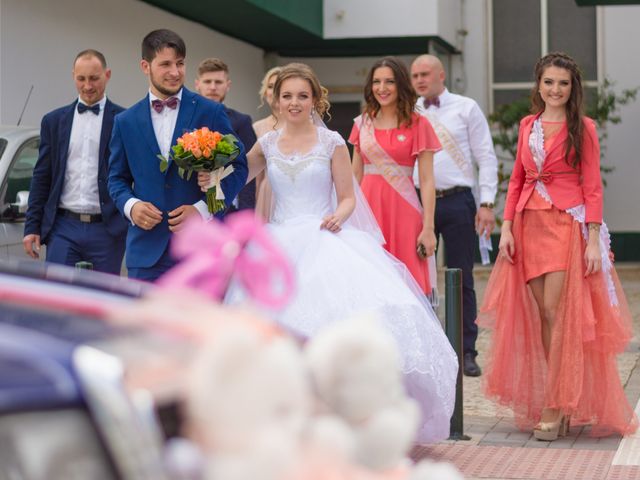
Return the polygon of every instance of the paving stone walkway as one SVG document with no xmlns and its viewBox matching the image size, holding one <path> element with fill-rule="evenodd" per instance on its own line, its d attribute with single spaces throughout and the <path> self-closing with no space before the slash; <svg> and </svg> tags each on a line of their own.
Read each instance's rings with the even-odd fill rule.
<svg viewBox="0 0 640 480">
<path fill-rule="evenodd" d="M 480 389 L 482 378 L 464 377 L 463 387 L 464 403 L 464 433 L 472 438 L 467 441 L 448 440 L 436 445 L 416 447 L 412 453 L 413 459 L 426 458 L 452 462 L 469 480 L 476 479 L 501 480 L 506 479 L 557 480 L 609 480 L 640 479 L 640 432 L 628 437 L 614 436 L 603 438 L 593 438 L 589 436 L 590 427 L 572 427 L 568 436 L 553 442 L 541 442 L 532 437 L 531 432 L 522 432 L 515 427 L 512 414 L 508 409 L 500 408 L 483 396 Z M 617 264 L 617 269 L 633 315 L 635 335 L 625 352 L 618 357 L 618 370 L 630 403 L 636 407 L 636 413 L 640 415 L 640 264 Z M 479 266 L 475 272 L 476 291 L 481 301 L 490 270 Z M 477 344 L 479 353 L 478 362 L 482 366 L 484 355 L 489 347 L 489 332 L 481 330 Z"/>
</svg>

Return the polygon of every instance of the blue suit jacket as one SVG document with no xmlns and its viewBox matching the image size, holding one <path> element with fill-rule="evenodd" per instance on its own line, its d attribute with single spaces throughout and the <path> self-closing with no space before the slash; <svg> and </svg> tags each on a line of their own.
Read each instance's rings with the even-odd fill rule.
<svg viewBox="0 0 640 480">
<path fill-rule="evenodd" d="M 252 148 L 256 141 L 256 137 L 255 132 L 252 126 L 252 120 L 250 116 L 237 111 L 226 106 L 226 113 L 229 118 L 232 128 L 236 132 L 237 136 L 243 143 L 247 152 Z M 251 209 L 255 208 L 256 200 L 256 183 L 254 179 L 241 189 L 238 195 L 238 205 L 239 209 Z"/>
<path fill-rule="evenodd" d="M 228 107 L 224 107 L 232 128 L 242 142 L 247 152 L 252 148 L 256 141 L 256 136 L 252 126 L 252 120 L 250 116 L 237 111 Z"/>
<path fill-rule="evenodd" d="M 46 244 L 55 220 L 64 182 L 70 137 L 77 100 L 71 104 L 52 111 L 44 116 L 41 123 L 41 140 L 38 159 L 34 169 L 30 188 L 29 201 L 24 230 L 25 235 L 32 234 L 40 234 L 41 242 Z M 98 183 L 100 206 L 106 228 L 112 236 L 122 236 L 126 233 L 127 222 L 117 210 L 109 194 L 107 186 L 109 150 L 109 144 L 115 115 L 125 110 L 107 99 L 103 114 L 103 119 L 100 137 Z M 89 112 L 85 115 L 94 115 Z"/>
<path fill-rule="evenodd" d="M 168 224 L 168 212 L 180 206 L 193 204 L 206 198 L 197 184 L 197 175 L 188 180 L 179 177 L 177 166 L 172 162 L 164 173 L 160 172 L 158 156 L 160 152 L 152 124 L 149 99 L 148 95 L 116 118 L 110 146 L 111 152 L 109 178 L 109 191 L 121 213 L 127 201 L 134 197 L 151 203 L 164 213 L 162 222 L 148 232 L 130 223 L 127 238 L 126 264 L 131 268 L 149 268 L 156 264 L 163 254 L 171 237 Z M 186 132 L 206 126 L 213 131 L 218 131 L 223 134 L 233 133 L 223 106 L 183 88 L 179 110 L 171 145 L 175 145 L 177 138 Z M 248 172 L 244 148 L 241 144 L 241 153 L 233 162 L 234 172 L 221 182 L 225 195 L 225 202 L 229 205 L 245 183 Z"/>
</svg>

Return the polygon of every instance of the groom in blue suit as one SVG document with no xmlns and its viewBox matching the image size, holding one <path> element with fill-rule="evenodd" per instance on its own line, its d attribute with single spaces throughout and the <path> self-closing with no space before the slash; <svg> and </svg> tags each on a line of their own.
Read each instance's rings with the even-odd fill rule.
<svg viewBox="0 0 640 480">
<path fill-rule="evenodd" d="M 164 174 L 160 171 L 158 154 L 168 157 L 170 148 L 183 133 L 202 127 L 225 134 L 233 132 L 222 105 L 204 98 L 184 88 L 186 46 L 180 36 L 170 30 L 160 29 L 150 33 L 143 39 L 141 68 L 149 80 L 149 94 L 116 118 L 110 146 L 109 192 L 117 207 L 131 223 L 127 235 L 126 263 L 130 277 L 152 282 L 175 264 L 168 251 L 171 235 L 180 230 L 188 217 L 200 214 L 205 220 L 210 217 L 203 192 L 198 188 L 196 174 L 188 181 L 179 176 L 177 167 L 172 161 Z M 221 181 L 227 207 L 247 181 L 245 149 L 241 146 L 241 153 L 233 162 L 234 172 Z M 196 243 L 193 248 L 207 248 Z"/>
</svg>

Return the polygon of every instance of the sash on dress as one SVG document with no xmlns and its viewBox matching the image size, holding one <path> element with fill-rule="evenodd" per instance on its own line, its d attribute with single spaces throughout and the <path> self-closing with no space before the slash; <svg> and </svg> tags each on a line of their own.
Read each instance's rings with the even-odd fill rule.
<svg viewBox="0 0 640 480">
<path fill-rule="evenodd" d="M 376 169 L 375 173 L 381 175 L 394 190 L 422 217 L 423 209 L 416 192 L 412 177 L 413 167 L 410 172 L 406 166 L 399 165 L 378 143 L 375 137 L 375 132 L 372 120 L 368 115 L 357 116 L 355 120 L 359 127 L 360 152 Z M 435 253 L 426 258 L 430 284 L 432 291 L 427 295 L 433 307 L 437 307 L 439 303 L 439 296 L 437 286 L 437 273 Z"/>
<path fill-rule="evenodd" d="M 362 114 L 355 119 L 359 127 L 360 152 L 377 168 L 377 173 L 383 177 L 395 191 L 422 216 L 423 210 L 417 195 L 412 178 L 407 173 L 406 169 L 395 161 L 378 143 L 375 137 L 375 133 L 372 120 L 369 116 Z"/>
</svg>

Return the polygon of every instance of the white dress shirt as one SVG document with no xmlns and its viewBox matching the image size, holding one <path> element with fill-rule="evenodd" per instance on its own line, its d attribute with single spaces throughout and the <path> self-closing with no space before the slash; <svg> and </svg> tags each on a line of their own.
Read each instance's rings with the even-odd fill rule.
<svg viewBox="0 0 640 480">
<path fill-rule="evenodd" d="M 172 95 L 178 99 L 178 106 L 174 109 L 165 106 L 161 112 L 155 111 L 152 104 L 153 100 L 163 100 L 156 96 L 149 89 L 149 100 L 152 124 L 161 155 L 168 159 L 179 110 L 182 99 L 182 88 L 176 95 Z M 131 210 L 134 204 L 140 201 L 140 199 L 133 197 L 126 202 L 124 208 L 124 215 L 133 223 L 131 216 Z M 212 216 L 208 211 L 207 204 L 203 201 L 199 201 L 194 205 L 204 219 L 208 219 Z"/>
<path fill-rule="evenodd" d="M 99 152 L 102 124 L 106 102 L 106 96 L 98 102 L 101 112 L 97 115 L 90 111 L 80 114 L 76 106 L 72 123 L 63 187 L 59 203 L 59 207 L 78 213 L 97 214 L 101 213 L 97 178 L 99 169 Z M 84 103 L 79 98 L 78 103 Z"/>
<path fill-rule="evenodd" d="M 479 189 L 479 203 L 494 203 L 497 191 L 497 162 L 490 130 L 486 118 L 474 99 L 450 93 L 446 88 L 439 97 L 440 107 L 431 105 L 427 110 L 423 105 L 423 98 L 419 97 L 415 110 L 430 120 L 444 148 L 434 155 L 434 166 L 435 188 L 440 191 L 457 186 L 467 186 L 476 191 L 476 174 L 478 179 Z M 417 167 L 414 176 L 414 182 L 418 185 Z M 477 175 L 473 160 L 479 169 Z"/>
</svg>

